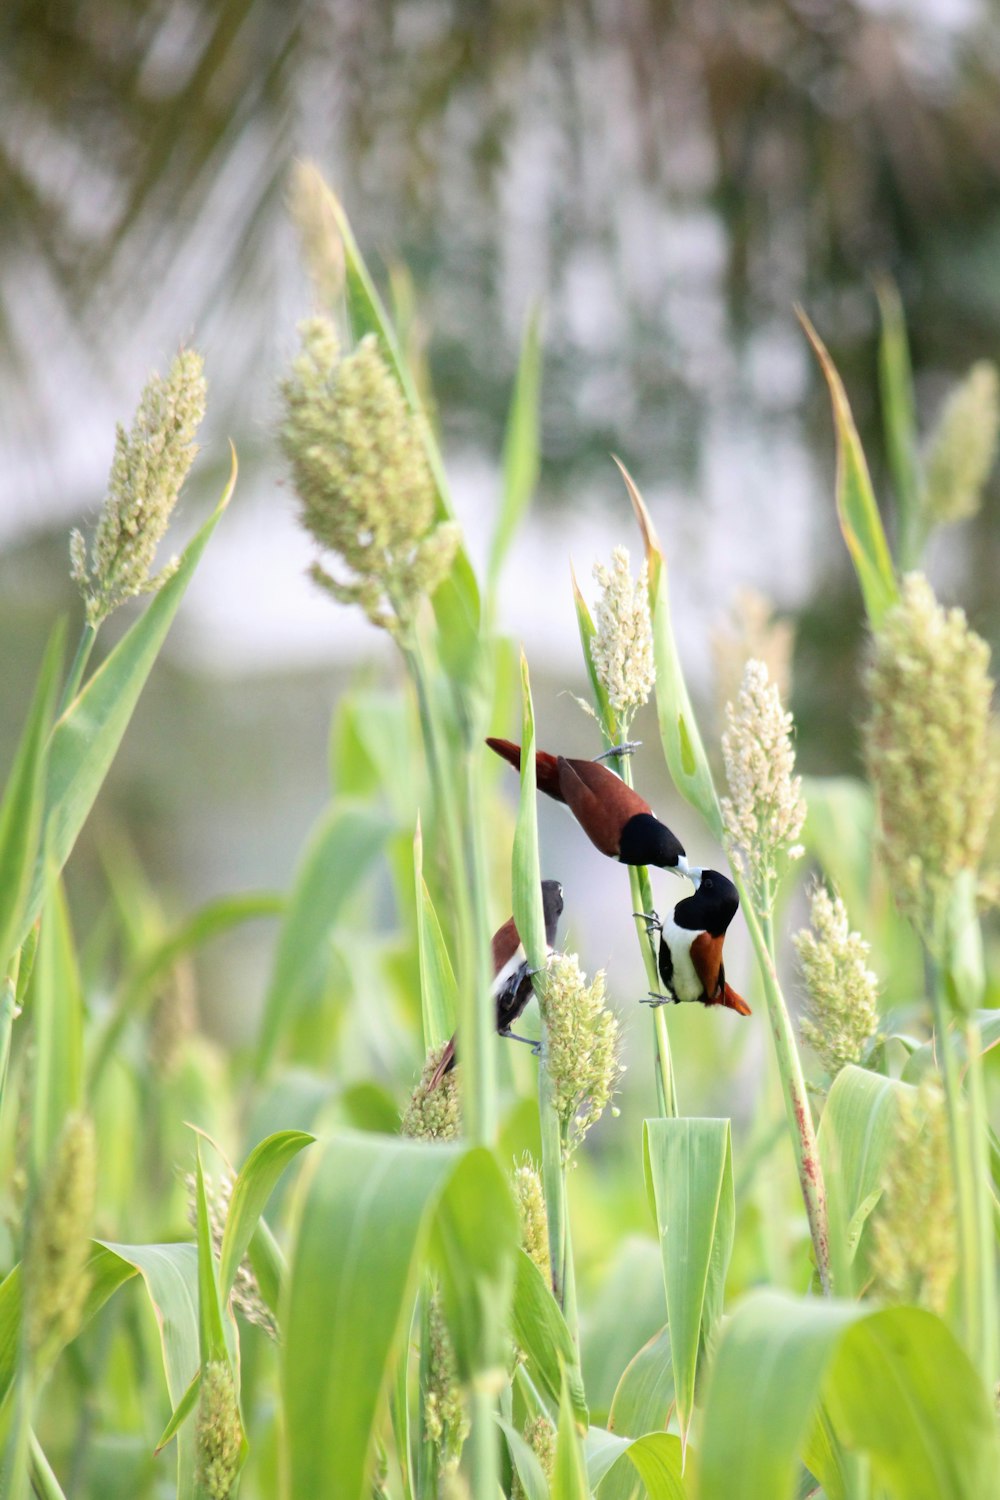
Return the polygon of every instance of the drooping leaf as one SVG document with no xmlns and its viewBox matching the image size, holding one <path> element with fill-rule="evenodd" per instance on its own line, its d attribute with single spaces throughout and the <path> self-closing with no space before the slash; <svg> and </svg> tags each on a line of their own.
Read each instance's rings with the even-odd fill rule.
<svg viewBox="0 0 1000 1500">
<path fill-rule="evenodd" d="M 824 344 L 801 308 L 798 315 L 819 362 L 830 392 L 837 446 L 836 503 L 841 530 L 857 574 L 869 618 L 874 628 L 878 627 L 885 613 L 898 600 L 898 585 L 864 454 L 842 381 Z"/>
<path fill-rule="evenodd" d="M 335 804 L 328 809 L 311 836 L 298 871 L 279 938 L 273 972 L 265 1000 L 258 1048 L 257 1069 L 261 1075 L 272 1060 L 284 1028 L 297 1016 L 323 978 L 329 958 L 329 939 L 346 899 L 355 890 L 380 851 L 391 827 L 384 817 L 363 806 Z"/>
<path fill-rule="evenodd" d="M 724 1284 L 733 1242 L 735 1215 L 729 1120 L 683 1118 L 647 1119 L 644 1125 L 644 1154 L 647 1185 L 660 1239 L 674 1381 L 682 1439 L 686 1440 L 694 1407 L 696 1370 L 703 1338 L 710 1336 L 721 1313 Z"/>
<path fill-rule="evenodd" d="M 649 1500 L 687 1500 L 688 1492 L 683 1479 L 684 1462 L 681 1441 L 676 1435 L 657 1430 L 631 1439 L 597 1428 L 591 1428 L 586 1441 L 588 1479 L 592 1490 L 602 1483 L 601 1497 L 610 1493 L 609 1480 L 620 1476 L 623 1487 L 628 1484 L 628 1474 L 632 1470 L 632 1478 L 641 1480 Z"/>
<path fill-rule="evenodd" d="M 177 570 L 159 590 L 145 610 L 103 662 L 57 722 L 51 736 L 46 781 L 46 801 L 43 846 L 46 858 L 61 871 L 89 814 L 121 742 L 140 695 L 203 552 L 230 499 L 236 479 L 235 453 L 230 476 L 220 503 L 180 556 Z M 44 870 L 38 862 L 31 893 L 15 935 L 14 947 L 24 940 L 40 908 L 44 894 Z"/>
<path fill-rule="evenodd" d="M 272 1134 L 255 1146 L 240 1169 L 233 1187 L 222 1241 L 219 1272 L 221 1298 L 227 1298 L 232 1289 L 239 1267 L 257 1230 L 261 1215 L 275 1185 L 290 1163 L 300 1151 L 316 1139 L 313 1135 L 301 1131 L 289 1130 Z"/>
</svg>

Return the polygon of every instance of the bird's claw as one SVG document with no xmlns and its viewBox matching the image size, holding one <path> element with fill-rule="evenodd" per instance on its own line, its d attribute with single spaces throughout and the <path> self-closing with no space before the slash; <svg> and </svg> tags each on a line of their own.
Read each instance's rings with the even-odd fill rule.
<svg viewBox="0 0 1000 1500">
<path fill-rule="evenodd" d="M 673 997 L 669 995 L 662 995 L 656 992 L 649 992 L 648 996 L 640 999 L 640 1004 L 646 1004 L 653 1008 L 669 1003 L 673 1003 Z"/>
<path fill-rule="evenodd" d="M 500 1030 L 498 1034 L 502 1037 L 522 1043 L 530 1047 L 533 1055 L 537 1057 L 541 1055 L 542 1046 L 541 1042 L 515 1034 L 509 1029 Z"/>
<path fill-rule="evenodd" d="M 654 930 L 662 930 L 662 923 L 655 911 L 651 913 L 633 911 L 633 917 L 646 923 L 647 932 Z"/>
<path fill-rule="evenodd" d="M 643 745 L 641 741 L 625 742 L 621 745 L 613 746 L 593 759 L 598 762 L 609 758 L 629 756 L 633 754 Z"/>
</svg>

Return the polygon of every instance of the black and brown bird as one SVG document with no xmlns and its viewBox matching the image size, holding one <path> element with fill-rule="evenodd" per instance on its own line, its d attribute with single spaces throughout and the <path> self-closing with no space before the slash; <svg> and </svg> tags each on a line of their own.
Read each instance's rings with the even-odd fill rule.
<svg viewBox="0 0 1000 1500">
<path fill-rule="evenodd" d="M 725 1006 L 742 1015 L 751 1015 L 750 1007 L 726 982 L 722 953 L 725 935 L 739 907 L 739 897 L 734 883 L 718 871 L 706 869 L 690 875 L 696 886 L 694 894 L 677 902 L 671 918 L 663 922 L 654 914 L 639 913 L 649 929 L 660 933 L 658 968 L 668 995 L 652 995 L 642 1003 L 700 1002 L 707 1006 Z"/>
<path fill-rule="evenodd" d="M 567 805 L 593 844 L 606 855 L 628 865 L 650 865 L 690 873 L 683 846 L 671 830 L 654 815 L 648 803 L 616 774 L 596 761 L 573 759 L 538 751 L 536 755 L 536 777 L 539 790 Z M 505 739 L 487 738 L 489 748 L 520 770 L 521 747 Z"/>
<path fill-rule="evenodd" d="M 532 974 L 513 916 L 494 933 L 491 943 L 494 973 L 492 992 L 495 1003 L 497 1033 L 502 1037 L 524 1042 L 533 1047 L 538 1046 L 528 1038 L 518 1036 L 511 1031 L 511 1026 L 522 1014 L 533 995 Z M 551 953 L 564 904 L 562 885 L 556 880 L 543 880 L 541 890 L 547 951 Z M 433 1089 L 456 1064 L 456 1040 L 454 1036 L 448 1042 L 428 1086 Z"/>
</svg>

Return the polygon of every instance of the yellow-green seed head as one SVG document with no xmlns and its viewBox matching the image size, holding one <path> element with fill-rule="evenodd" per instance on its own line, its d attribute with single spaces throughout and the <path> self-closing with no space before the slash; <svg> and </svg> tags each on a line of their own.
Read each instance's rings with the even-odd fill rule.
<svg viewBox="0 0 1000 1500">
<path fill-rule="evenodd" d="M 195 439 L 205 413 L 206 387 L 202 357 L 193 350 L 184 350 L 175 358 L 165 381 L 154 373 L 144 389 L 130 433 L 119 425 L 107 495 L 88 555 L 85 540 L 79 530 L 71 533 L 71 573 L 84 598 L 88 623 L 95 626 L 129 597 L 157 589 L 176 568 L 175 561 L 151 578 L 150 571 L 182 486 L 198 450 Z"/>
<path fill-rule="evenodd" d="M 807 815 L 799 777 L 794 774 L 793 716 L 783 710 L 777 688 L 771 681 L 766 664 L 753 658 L 747 662 L 737 700 L 726 707 L 727 728 L 722 741 L 729 795 L 721 799 L 726 846 L 731 858 L 749 882 L 755 905 L 759 910 L 769 910 L 786 861 L 800 857 L 804 850 L 796 843 Z"/>
<path fill-rule="evenodd" d="M 896 1137 L 883 1176 L 883 1194 L 873 1216 L 871 1262 L 874 1274 L 873 1293 L 891 1302 L 917 1303 L 942 1316 L 946 1312 L 950 1288 L 957 1269 L 957 1242 L 947 1114 L 943 1092 L 937 1080 L 929 1077 L 916 1089 L 900 1090 Z"/>
<path fill-rule="evenodd" d="M 807 1015 L 801 1026 L 803 1037 L 815 1049 L 831 1079 L 847 1064 L 860 1062 L 866 1043 L 878 1026 L 878 982 L 866 961 L 871 947 L 858 933 L 849 929 L 847 911 L 838 895 L 832 899 L 822 886 L 817 885 L 811 896 L 811 930 L 803 929 L 791 938 L 801 964 L 807 992 Z"/>
<path fill-rule="evenodd" d="M 335 578 L 317 562 L 310 575 L 341 602 L 359 603 L 374 624 L 393 630 L 410 622 L 421 599 L 435 590 L 451 567 L 458 545 L 458 531 L 450 522 L 435 527 L 435 487 L 418 422 L 372 335 L 366 336 L 354 351 L 341 358 L 333 325 L 326 317 L 313 317 L 300 327 L 302 347 L 282 388 L 286 412 L 280 436 L 302 506 L 301 521 L 321 547 L 337 554 L 349 572 L 347 578 Z"/>
<path fill-rule="evenodd" d="M 904 579 L 901 599 L 886 615 L 876 636 L 865 680 L 871 707 L 865 735 L 867 760 L 880 808 L 880 847 L 900 909 L 929 937 L 947 888 L 960 871 L 978 872 L 997 798 L 997 762 L 991 751 L 990 708 L 993 689 L 987 644 L 970 629 L 962 609 L 944 610 L 923 575 L 911 574 Z"/>
<path fill-rule="evenodd" d="M 527 1156 L 523 1164 L 515 1169 L 512 1180 L 515 1198 L 520 1212 L 522 1247 L 540 1270 L 548 1285 L 551 1281 L 551 1269 L 546 1209 L 540 1173 Z"/>
<path fill-rule="evenodd" d="M 234 1492 L 240 1465 L 240 1453 L 243 1431 L 233 1376 L 227 1362 L 208 1362 L 204 1369 L 199 1399 L 196 1436 L 197 1452 L 197 1481 L 211 1500 L 227 1500 Z"/>
<path fill-rule="evenodd" d="M 89 1257 L 96 1189 L 96 1146 L 93 1124 L 88 1116 L 76 1113 L 67 1118 L 31 1209 L 24 1255 L 24 1317 L 27 1344 L 32 1353 L 45 1356 L 69 1342 L 78 1331 L 89 1284 L 86 1268 Z"/>
<path fill-rule="evenodd" d="M 345 273 L 343 241 L 338 227 L 333 196 L 316 165 L 309 161 L 295 163 L 292 171 L 289 195 L 289 208 L 299 233 L 304 259 L 315 290 L 317 303 L 322 307 L 333 307 L 342 293 Z"/>
<path fill-rule="evenodd" d="M 600 970 L 589 985 L 575 954 L 556 953 L 550 957 L 541 1004 L 545 1027 L 542 1059 L 550 1077 L 556 1111 L 560 1119 L 566 1156 L 570 1156 L 610 1102 L 623 1070 L 619 1059 L 620 1029 L 616 1016 L 606 1007 L 604 973 Z"/>
<path fill-rule="evenodd" d="M 444 1045 L 428 1053 L 422 1073 L 404 1113 L 401 1128 L 403 1136 L 419 1140 L 446 1141 L 456 1139 L 461 1133 L 461 1115 L 458 1082 L 454 1069 L 446 1073 L 431 1087 L 431 1082 L 446 1050 Z"/>
<path fill-rule="evenodd" d="M 555 1429 L 550 1419 L 543 1413 L 527 1421 L 523 1431 L 523 1437 L 537 1458 L 547 1481 L 551 1481 L 554 1472 L 557 1438 Z M 525 1492 L 516 1469 L 510 1500 L 525 1500 Z"/>
<path fill-rule="evenodd" d="M 631 578 L 629 552 L 622 546 L 613 550 L 611 570 L 600 563 L 594 564 L 593 575 L 602 590 L 595 612 L 595 634 L 591 642 L 591 652 L 594 668 L 625 735 L 634 714 L 648 699 L 655 683 L 652 632 L 648 595 L 647 565 L 644 560 L 637 582 Z"/>
<path fill-rule="evenodd" d="M 925 461 L 924 507 L 929 520 L 938 523 L 954 522 L 976 514 L 981 506 L 982 491 L 996 458 L 998 430 L 1000 423 L 1000 393 L 996 366 L 990 361 L 976 362 L 945 403 L 929 441 Z"/>
<path fill-rule="evenodd" d="M 427 1329 L 429 1341 L 427 1387 L 424 1394 L 424 1411 L 427 1434 L 437 1447 L 443 1464 L 457 1459 L 469 1430 L 469 1425 L 462 1389 L 458 1379 L 456 1358 L 450 1334 L 442 1312 L 439 1293 L 435 1292 L 427 1301 Z"/>
<path fill-rule="evenodd" d="M 737 701 L 746 663 L 753 658 L 763 662 L 782 702 L 788 701 L 791 684 L 792 657 L 795 637 L 794 627 L 790 620 L 776 618 L 772 601 L 751 587 L 737 590 L 726 619 L 713 630 L 711 644 L 716 698 L 720 714 L 724 719 L 726 703 Z"/>
</svg>

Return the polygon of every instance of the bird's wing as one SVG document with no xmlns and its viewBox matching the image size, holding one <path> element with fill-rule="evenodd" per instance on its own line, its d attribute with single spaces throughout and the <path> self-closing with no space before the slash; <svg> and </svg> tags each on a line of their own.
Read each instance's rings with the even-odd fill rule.
<svg viewBox="0 0 1000 1500">
<path fill-rule="evenodd" d="M 492 937 L 492 953 L 494 978 L 498 977 L 508 966 L 521 946 L 519 935 L 512 915 L 497 931 Z"/>
<path fill-rule="evenodd" d="M 725 984 L 722 962 L 723 937 L 713 937 L 705 931 L 693 939 L 690 949 L 691 961 L 696 973 L 702 984 L 704 1000 L 710 1005 L 723 1003 L 723 996 Z"/>
<path fill-rule="evenodd" d="M 560 789 L 563 798 L 591 840 L 601 852 L 613 858 L 618 855 L 622 828 L 629 819 L 638 813 L 650 811 L 648 804 L 612 772 L 594 762 L 564 759 L 560 756 L 558 763 Z"/>
</svg>

